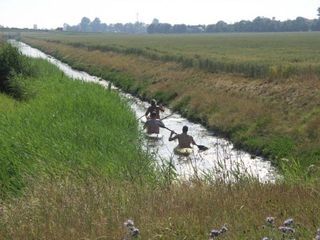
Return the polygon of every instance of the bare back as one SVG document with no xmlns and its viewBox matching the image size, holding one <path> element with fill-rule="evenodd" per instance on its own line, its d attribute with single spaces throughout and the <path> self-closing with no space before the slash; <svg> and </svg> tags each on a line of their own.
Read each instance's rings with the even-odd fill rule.
<svg viewBox="0 0 320 240">
<path fill-rule="evenodd" d="M 181 134 L 179 134 L 175 137 L 178 139 L 179 143 L 179 148 L 191 148 L 191 144 L 195 144 L 193 137 L 187 134 L 183 133 Z"/>
</svg>

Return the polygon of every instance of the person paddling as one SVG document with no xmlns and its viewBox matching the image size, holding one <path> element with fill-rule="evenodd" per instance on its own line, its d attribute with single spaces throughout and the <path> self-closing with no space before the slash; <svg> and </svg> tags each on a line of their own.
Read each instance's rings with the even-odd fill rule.
<svg viewBox="0 0 320 240">
<path fill-rule="evenodd" d="M 165 127 L 164 123 L 160 120 L 156 118 L 157 116 L 156 112 L 151 112 L 150 116 L 152 117 L 148 119 L 144 125 L 143 128 L 144 130 L 146 127 L 147 131 L 147 134 L 159 134 L 160 128 L 161 127 Z"/>
<path fill-rule="evenodd" d="M 191 145 L 197 145 L 192 136 L 191 136 L 187 134 L 188 130 L 188 128 L 187 126 L 183 126 L 181 134 L 177 134 L 172 130 L 169 139 L 169 141 L 172 141 L 178 139 L 178 144 L 177 148 L 183 149 L 186 148 L 192 148 Z M 176 134 L 175 136 L 172 135 Z"/>
<path fill-rule="evenodd" d="M 151 106 L 149 106 L 145 114 L 146 119 L 151 118 L 151 113 L 154 112 L 156 113 L 156 119 L 160 119 L 160 111 L 163 112 L 164 112 L 164 109 L 162 105 L 157 105 L 157 103 L 155 99 L 152 99 L 151 102 Z"/>
</svg>

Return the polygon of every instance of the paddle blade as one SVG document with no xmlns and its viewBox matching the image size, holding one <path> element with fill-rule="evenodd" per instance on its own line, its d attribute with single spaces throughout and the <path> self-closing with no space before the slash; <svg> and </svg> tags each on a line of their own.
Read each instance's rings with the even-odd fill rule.
<svg viewBox="0 0 320 240">
<path fill-rule="evenodd" d="M 205 151 L 209 149 L 209 148 L 203 145 L 197 145 L 198 149 L 202 151 Z"/>
</svg>

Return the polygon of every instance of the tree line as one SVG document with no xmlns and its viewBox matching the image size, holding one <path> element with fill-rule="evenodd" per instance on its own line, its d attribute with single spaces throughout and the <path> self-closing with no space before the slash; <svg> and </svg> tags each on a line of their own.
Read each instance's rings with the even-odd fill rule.
<svg viewBox="0 0 320 240">
<path fill-rule="evenodd" d="M 126 33 L 147 33 L 151 34 L 158 33 L 162 33 L 166 34 L 171 33 L 208 33 L 231 32 L 285 32 L 308 31 L 320 31 L 320 8 L 318 8 L 318 19 L 310 19 L 299 17 L 293 20 L 279 21 L 274 18 L 258 17 L 251 21 L 245 20 L 240 21 L 233 24 L 229 24 L 223 21 L 220 21 L 215 24 L 203 25 L 196 25 L 176 24 L 172 25 L 168 23 L 161 23 L 158 19 L 154 19 L 151 24 L 147 24 L 140 22 L 121 24 L 123 23 L 110 24 L 102 23 L 100 19 L 96 18 L 92 21 L 84 16 L 79 24 L 72 26 L 64 23 L 63 29 L 64 31 L 87 32 L 103 32 Z"/>
</svg>

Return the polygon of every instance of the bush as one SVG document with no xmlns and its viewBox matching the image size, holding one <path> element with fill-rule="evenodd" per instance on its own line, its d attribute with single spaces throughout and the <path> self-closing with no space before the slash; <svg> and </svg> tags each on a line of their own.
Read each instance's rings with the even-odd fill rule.
<svg viewBox="0 0 320 240">
<path fill-rule="evenodd" d="M 33 75 L 33 70 L 29 63 L 27 62 L 25 57 L 21 55 L 17 48 L 14 47 L 9 44 L 4 44 L 0 49 L 0 91 L 5 92 L 14 97 L 18 99 L 23 99 L 26 94 L 26 90 L 21 82 L 17 81 L 18 76 L 21 75 L 25 76 L 29 76 Z"/>
</svg>

